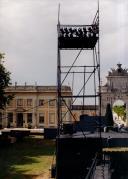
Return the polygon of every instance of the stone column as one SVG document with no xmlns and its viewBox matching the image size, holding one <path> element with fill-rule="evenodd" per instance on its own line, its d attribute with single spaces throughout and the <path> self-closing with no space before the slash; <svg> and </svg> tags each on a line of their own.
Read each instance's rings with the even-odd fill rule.
<svg viewBox="0 0 128 179">
<path fill-rule="evenodd" d="M 37 113 L 34 111 L 32 114 L 32 126 L 33 128 L 37 128 Z"/>
</svg>

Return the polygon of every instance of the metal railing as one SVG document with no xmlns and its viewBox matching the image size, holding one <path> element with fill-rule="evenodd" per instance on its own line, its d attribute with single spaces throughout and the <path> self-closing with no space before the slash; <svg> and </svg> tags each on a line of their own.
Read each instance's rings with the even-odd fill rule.
<svg viewBox="0 0 128 179">
<path fill-rule="evenodd" d="M 98 154 L 96 154 L 94 158 L 91 166 L 85 178 L 86 179 L 93 179 L 94 178 L 95 170 L 96 170 L 97 158 Z"/>
</svg>

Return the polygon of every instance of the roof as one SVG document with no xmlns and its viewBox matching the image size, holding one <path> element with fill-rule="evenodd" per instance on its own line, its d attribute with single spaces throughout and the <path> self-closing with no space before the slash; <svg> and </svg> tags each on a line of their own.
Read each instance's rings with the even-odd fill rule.
<svg viewBox="0 0 128 179">
<path fill-rule="evenodd" d="M 112 68 L 110 72 L 108 73 L 108 77 L 113 76 L 128 76 L 128 69 L 125 68 L 124 70 L 121 66 L 123 65 L 119 63 L 118 65 L 117 63 L 117 69 Z"/>
<path fill-rule="evenodd" d="M 42 86 L 28 85 L 13 85 L 15 86 L 11 86 L 7 87 L 5 91 L 8 92 L 57 92 L 57 86 Z M 64 91 L 68 92 L 72 92 L 71 89 L 71 87 L 69 86 L 62 86 L 62 88 L 61 88 L 64 93 Z"/>
</svg>

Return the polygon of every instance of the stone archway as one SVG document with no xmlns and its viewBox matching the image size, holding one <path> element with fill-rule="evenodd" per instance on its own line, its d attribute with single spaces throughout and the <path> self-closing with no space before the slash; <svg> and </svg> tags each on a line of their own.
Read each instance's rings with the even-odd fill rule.
<svg viewBox="0 0 128 179">
<path fill-rule="evenodd" d="M 126 104 L 123 100 L 119 99 L 115 101 L 114 102 L 112 106 L 113 119 L 115 123 L 119 126 L 122 125 L 126 125 Z"/>
<path fill-rule="evenodd" d="M 111 68 L 111 69 L 106 77 L 107 78 L 107 82 L 102 86 L 101 87 L 101 115 L 104 116 L 106 111 L 106 109 L 108 102 L 113 108 L 113 103 L 114 105 L 116 101 L 118 102 L 123 101 L 126 107 L 126 124 L 128 127 L 128 69 L 126 68 L 122 68 L 122 64 L 118 63 L 120 64 L 117 64 L 117 68 Z"/>
</svg>

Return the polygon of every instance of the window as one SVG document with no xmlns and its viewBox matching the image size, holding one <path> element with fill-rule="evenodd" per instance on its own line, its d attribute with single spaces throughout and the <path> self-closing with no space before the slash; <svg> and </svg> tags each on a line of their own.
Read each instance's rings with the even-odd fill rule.
<svg viewBox="0 0 128 179">
<path fill-rule="evenodd" d="M 44 125 L 44 113 L 40 113 L 39 116 L 39 123 L 43 123 Z"/>
<path fill-rule="evenodd" d="M 27 99 L 27 106 L 32 106 L 32 99 Z"/>
<path fill-rule="evenodd" d="M 39 101 L 39 106 L 43 106 L 44 105 L 44 101 L 45 100 L 41 99 Z"/>
<path fill-rule="evenodd" d="M 55 99 L 53 99 L 49 101 L 49 106 L 55 106 Z"/>
<path fill-rule="evenodd" d="M 27 121 L 28 123 L 32 123 L 32 113 L 27 113 Z"/>
<path fill-rule="evenodd" d="M 55 113 L 49 113 L 49 122 L 50 124 L 54 124 L 55 122 Z"/>
<path fill-rule="evenodd" d="M 13 113 L 8 113 L 8 122 L 13 122 Z"/>
<path fill-rule="evenodd" d="M 23 99 L 17 99 L 17 106 L 23 106 Z"/>
</svg>

